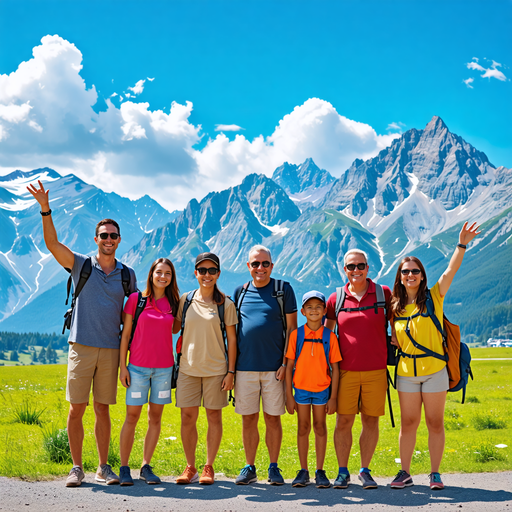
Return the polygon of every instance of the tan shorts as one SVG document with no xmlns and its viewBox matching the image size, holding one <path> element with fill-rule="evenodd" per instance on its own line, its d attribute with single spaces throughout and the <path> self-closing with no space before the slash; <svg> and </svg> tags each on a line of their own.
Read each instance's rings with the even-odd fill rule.
<svg viewBox="0 0 512 512">
<path fill-rule="evenodd" d="M 260 412 L 260 396 L 262 403 L 264 413 L 274 416 L 279 416 L 285 414 L 285 383 L 276 379 L 276 372 L 255 372 L 237 371 L 235 383 L 235 412 L 242 415 L 250 415 Z"/>
<path fill-rule="evenodd" d="M 119 349 L 100 348 L 87 346 L 72 342 L 69 347 L 66 398 L 70 403 L 78 404 L 89 403 L 89 397 L 92 385 L 94 401 L 103 404 L 116 404 L 118 370 L 119 366 Z"/>
<path fill-rule="evenodd" d="M 221 386 L 225 375 L 206 377 L 196 377 L 187 375 L 180 371 L 178 377 L 176 392 L 176 406 L 180 408 L 201 406 L 201 397 L 203 407 L 209 409 L 218 410 L 228 406 L 227 391 L 222 391 Z"/>
<path fill-rule="evenodd" d="M 337 413 L 349 415 L 357 414 L 360 412 L 369 416 L 383 416 L 385 413 L 385 403 L 387 387 L 387 376 L 386 369 L 381 370 L 357 372 L 341 370 L 338 391 Z"/>
</svg>

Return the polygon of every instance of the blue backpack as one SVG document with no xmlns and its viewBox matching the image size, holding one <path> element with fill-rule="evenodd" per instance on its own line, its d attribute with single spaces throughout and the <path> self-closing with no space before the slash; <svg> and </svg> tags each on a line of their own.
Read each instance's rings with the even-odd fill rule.
<svg viewBox="0 0 512 512">
<path fill-rule="evenodd" d="M 330 341 L 330 336 L 332 332 L 325 327 L 323 328 L 322 339 L 305 339 L 305 328 L 306 327 L 302 326 L 297 329 L 297 338 L 296 345 L 295 358 L 294 371 L 305 341 L 316 343 L 322 343 L 326 360 L 327 365 L 329 369 L 329 373 L 333 372 L 329 361 Z"/>
</svg>

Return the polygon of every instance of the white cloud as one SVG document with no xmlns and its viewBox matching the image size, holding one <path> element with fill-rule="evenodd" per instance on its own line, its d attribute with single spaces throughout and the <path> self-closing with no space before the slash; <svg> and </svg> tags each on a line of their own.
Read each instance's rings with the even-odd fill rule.
<svg viewBox="0 0 512 512">
<path fill-rule="evenodd" d="M 201 138 L 201 126 L 189 122 L 193 107 L 191 101 L 184 104 L 172 103 L 169 113 L 159 110 L 151 110 L 148 103 L 135 101 L 134 96 L 115 106 L 110 98 L 105 99 L 107 110 L 96 113 L 93 108 L 99 98 L 94 85 L 88 88 L 80 75 L 82 67 L 82 54 L 74 45 L 58 36 L 45 36 L 33 51 L 33 58 L 20 64 L 17 70 L 8 75 L 0 75 L 0 173 L 15 168 L 28 170 L 48 165 L 64 175 L 71 172 L 104 189 L 134 198 L 147 193 L 170 209 L 183 208 L 192 197 L 200 198 L 213 189 L 220 190 L 239 183 L 250 172 L 270 174 L 285 161 L 298 164 L 310 156 L 321 167 L 338 176 L 348 168 L 355 158 L 368 158 L 374 156 L 400 134 L 394 133 L 380 135 L 369 125 L 351 120 L 339 114 L 331 104 L 318 98 L 311 98 L 281 119 L 272 134 L 250 140 L 238 133 L 232 142 L 221 132 L 201 150 L 195 148 Z M 135 95 L 137 86 L 143 88 L 143 79 L 130 89 Z M 223 131 L 229 128 L 241 130 L 239 125 L 223 125 Z"/>
<path fill-rule="evenodd" d="M 472 88 L 473 90 L 473 86 L 470 84 L 474 82 L 474 78 L 469 78 L 465 80 L 462 81 L 467 85 L 468 88 Z"/>
<path fill-rule="evenodd" d="M 154 81 L 155 78 L 153 77 L 154 78 L 147 77 L 147 80 L 151 82 Z"/>
<path fill-rule="evenodd" d="M 224 124 L 216 124 L 215 126 L 215 130 L 216 132 L 223 131 L 227 131 L 234 132 L 243 130 L 245 129 L 235 124 L 228 124 L 230 125 Z"/>
<path fill-rule="evenodd" d="M 133 95 L 138 95 L 142 93 L 144 89 L 144 86 L 145 80 L 139 80 L 135 85 L 134 87 L 128 87 L 128 90 L 130 90 L 135 94 Z"/>
<path fill-rule="evenodd" d="M 504 73 L 496 68 L 503 66 L 501 64 L 493 60 L 491 65 L 489 68 L 485 68 L 478 63 L 478 58 L 474 57 L 472 62 L 467 63 L 466 65 L 468 69 L 472 69 L 478 71 L 482 71 L 485 73 L 480 76 L 483 78 L 495 78 L 500 81 L 506 81 L 508 80 Z M 463 81 L 468 87 L 473 88 L 470 84 L 475 80 L 471 78 Z"/>
<path fill-rule="evenodd" d="M 389 123 L 386 129 L 386 131 L 397 131 L 402 132 L 403 128 L 406 126 L 405 123 L 399 122 L 391 122 L 393 123 Z"/>
</svg>

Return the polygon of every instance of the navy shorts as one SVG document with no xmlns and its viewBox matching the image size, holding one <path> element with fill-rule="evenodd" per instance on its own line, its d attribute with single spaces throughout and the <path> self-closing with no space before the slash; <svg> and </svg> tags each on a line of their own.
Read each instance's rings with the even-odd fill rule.
<svg viewBox="0 0 512 512">
<path fill-rule="evenodd" d="M 304 405 L 326 405 L 330 397 L 330 387 L 328 387 L 324 390 L 320 392 L 314 392 L 298 389 L 294 387 L 294 398 L 297 404 Z"/>
</svg>

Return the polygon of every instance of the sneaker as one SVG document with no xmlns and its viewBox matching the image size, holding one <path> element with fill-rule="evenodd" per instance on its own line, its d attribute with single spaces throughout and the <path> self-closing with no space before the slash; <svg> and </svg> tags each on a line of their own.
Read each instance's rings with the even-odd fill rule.
<svg viewBox="0 0 512 512">
<path fill-rule="evenodd" d="M 84 472 L 82 468 L 78 466 L 74 466 L 70 471 L 66 480 L 66 487 L 75 487 L 80 486 L 85 476 Z"/>
<path fill-rule="evenodd" d="M 214 470 L 212 466 L 206 464 L 203 469 L 202 475 L 199 479 L 199 483 L 205 485 L 210 485 L 214 483 L 214 477 L 215 475 Z"/>
<path fill-rule="evenodd" d="M 331 484 L 329 480 L 326 476 L 326 474 L 324 470 L 318 469 L 315 473 L 316 488 L 328 488 L 332 485 Z"/>
<path fill-rule="evenodd" d="M 393 488 L 402 489 L 407 486 L 412 486 L 414 485 L 413 480 L 409 473 L 408 473 L 404 470 L 400 470 L 397 474 L 393 481 L 391 482 L 390 487 Z"/>
<path fill-rule="evenodd" d="M 99 482 L 105 482 L 107 485 L 118 484 L 120 483 L 119 477 L 113 472 L 111 466 L 108 464 L 104 464 L 98 468 L 96 473 L 95 480 Z"/>
<path fill-rule="evenodd" d="M 257 482 L 257 478 L 256 469 L 254 465 L 247 465 L 242 468 L 240 473 L 235 482 L 237 486 L 238 485 L 247 485 L 252 483 Z"/>
<path fill-rule="evenodd" d="M 152 469 L 154 468 L 148 464 L 146 464 L 141 467 L 139 479 L 144 480 L 145 480 L 147 484 L 153 485 L 160 484 L 161 482 L 160 478 L 156 475 L 154 473 Z"/>
<path fill-rule="evenodd" d="M 343 473 L 339 473 L 335 480 L 333 484 L 333 488 L 338 489 L 343 489 L 347 488 L 350 482 L 350 475 L 348 474 Z"/>
<path fill-rule="evenodd" d="M 444 485 L 441 479 L 441 475 L 437 472 L 434 472 L 429 475 L 430 481 L 430 489 L 433 490 L 439 490 L 444 489 Z"/>
<path fill-rule="evenodd" d="M 378 486 L 369 472 L 364 471 L 359 473 L 358 477 L 362 484 L 363 489 L 366 489 L 377 488 Z"/>
<path fill-rule="evenodd" d="M 294 479 L 292 483 L 292 487 L 304 487 L 310 483 L 310 480 L 309 471 L 302 469 L 298 471 L 297 470 L 297 475 L 295 479 Z"/>
<path fill-rule="evenodd" d="M 281 474 L 281 470 L 277 467 L 270 467 L 268 471 L 268 482 L 272 485 L 282 485 L 285 483 L 283 478 Z"/>
<path fill-rule="evenodd" d="M 134 485 L 133 479 L 132 479 L 129 466 L 121 466 L 120 469 L 120 475 L 119 479 L 121 487 L 122 486 L 130 486 Z"/>
<path fill-rule="evenodd" d="M 197 482 L 199 478 L 196 468 L 192 466 L 188 465 L 187 465 L 181 476 L 180 476 L 176 479 L 176 483 L 179 484 L 188 484 Z"/>
</svg>

